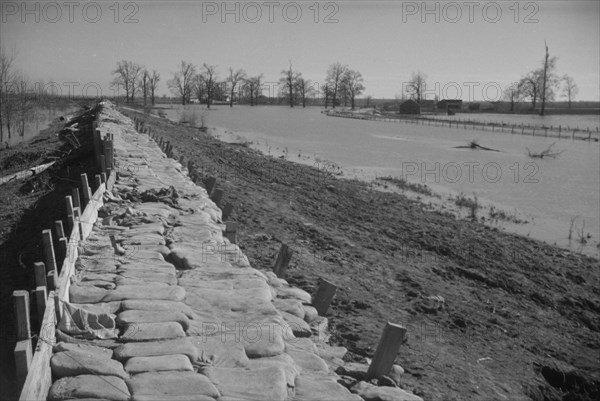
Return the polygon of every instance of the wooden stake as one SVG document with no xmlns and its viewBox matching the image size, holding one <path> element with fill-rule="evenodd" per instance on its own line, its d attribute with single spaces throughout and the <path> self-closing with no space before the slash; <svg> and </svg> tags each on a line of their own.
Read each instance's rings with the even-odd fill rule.
<svg viewBox="0 0 600 401">
<path fill-rule="evenodd" d="M 313 303 L 313 304 L 319 315 L 324 315 L 327 311 L 335 295 L 337 288 L 337 286 L 326 280 L 320 278 L 320 283 L 315 297 Z"/>
<path fill-rule="evenodd" d="M 36 262 L 35 264 L 34 262 L 34 267 L 35 279 L 36 287 L 40 287 L 41 286 L 46 287 L 47 284 L 46 275 L 47 274 L 45 264 L 42 262 Z"/>
<path fill-rule="evenodd" d="M 94 152 L 97 165 L 99 168 L 101 165 L 101 156 L 103 155 L 101 143 L 102 141 L 101 137 L 101 133 L 99 129 L 96 129 L 93 134 Z"/>
<path fill-rule="evenodd" d="M 367 379 L 377 378 L 388 374 L 394 362 L 400 346 L 404 341 L 406 333 L 406 329 L 399 325 L 388 322 L 385 327 L 376 350 L 372 361 L 367 372 Z"/>
<path fill-rule="evenodd" d="M 56 280 L 55 272 L 53 271 L 49 271 L 46 276 L 47 282 L 47 288 L 49 292 L 55 290 L 56 288 L 56 284 L 55 286 L 56 281 L 55 278 Z"/>
<path fill-rule="evenodd" d="M 222 213 L 222 221 L 224 221 L 228 219 L 228 218 L 231 214 L 233 210 L 233 206 L 231 203 L 227 203 L 224 207 Z"/>
<path fill-rule="evenodd" d="M 236 222 L 227 222 L 225 223 L 226 227 L 224 232 L 224 236 L 233 244 L 236 244 L 237 240 L 237 233 L 238 223 Z"/>
<path fill-rule="evenodd" d="M 207 192 L 209 196 L 211 195 L 216 186 L 217 180 L 215 177 L 208 177 L 205 187 Z"/>
<path fill-rule="evenodd" d="M 46 267 L 48 271 L 57 271 L 57 267 L 54 250 L 51 232 L 50 228 L 42 231 L 43 249 L 45 260 Z"/>
<path fill-rule="evenodd" d="M 14 351 L 15 362 L 16 368 L 16 379 L 19 390 L 24 384 L 28 374 L 32 359 L 32 346 L 31 341 L 32 340 L 28 339 L 17 342 Z"/>
<path fill-rule="evenodd" d="M 41 325 L 46 307 L 47 293 L 46 286 L 38 286 L 33 292 L 33 296 L 35 297 L 36 303 L 37 313 L 39 325 Z"/>
<path fill-rule="evenodd" d="M 215 204 L 218 208 L 223 196 L 223 190 L 219 189 L 215 189 L 210 197 L 210 198 Z"/>
<path fill-rule="evenodd" d="M 91 192 L 88 181 L 87 174 L 83 173 L 81 175 L 82 188 L 83 196 L 85 203 L 85 205 L 79 205 L 81 206 L 85 206 L 90 200 L 92 196 L 91 197 Z"/>
<path fill-rule="evenodd" d="M 273 272 L 280 278 L 285 278 L 286 272 L 290 261 L 294 251 L 290 249 L 287 244 L 282 244 L 273 268 Z"/>
<path fill-rule="evenodd" d="M 58 241 L 60 253 L 60 259 L 63 263 L 64 261 L 64 260 L 67 256 L 67 245 L 68 241 L 66 237 L 60 237 Z"/>
<path fill-rule="evenodd" d="M 73 189 L 72 187 L 72 196 L 73 206 L 76 207 L 81 207 L 80 196 L 78 187 L 74 187 Z"/>
<path fill-rule="evenodd" d="M 29 307 L 29 292 L 24 290 L 13 290 L 14 308 L 16 318 L 17 330 L 17 341 L 26 340 L 31 338 L 30 316 Z"/>
<path fill-rule="evenodd" d="M 55 223 L 55 229 L 57 237 L 57 238 L 61 239 L 59 238 L 65 237 L 65 234 L 62 220 L 56 220 Z"/>
</svg>

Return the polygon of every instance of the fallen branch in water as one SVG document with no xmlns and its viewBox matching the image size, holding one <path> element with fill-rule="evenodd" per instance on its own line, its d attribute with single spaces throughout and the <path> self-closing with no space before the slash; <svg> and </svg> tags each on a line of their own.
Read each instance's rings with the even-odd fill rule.
<svg viewBox="0 0 600 401">
<path fill-rule="evenodd" d="M 467 145 L 453 147 L 456 148 L 476 149 L 491 151 L 498 152 L 500 152 L 500 150 L 484 147 L 478 144 L 476 140 L 473 140 Z"/>
<path fill-rule="evenodd" d="M 562 151 L 552 151 L 552 147 L 554 146 L 556 142 L 553 142 L 547 149 L 543 151 L 538 153 L 534 153 L 529 150 L 529 148 L 526 148 L 529 157 L 536 158 L 542 158 L 546 157 L 555 158 L 559 156 L 560 154 L 564 152 L 564 150 Z"/>
</svg>

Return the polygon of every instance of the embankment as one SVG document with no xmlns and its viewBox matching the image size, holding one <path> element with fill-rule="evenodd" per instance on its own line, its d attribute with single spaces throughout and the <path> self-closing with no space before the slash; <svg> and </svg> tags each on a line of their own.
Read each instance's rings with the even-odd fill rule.
<svg viewBox="0 0 600 401">
<path fill-rule="evenodd" d="M 318 315 L 309 293 L 293 286 L 273 273 L 270 266 L 252 266 L 225 223 L 216 195 L 193 183 L 183 165 L 165 155 L 148 134 L 136 132 L 134 124 L 107 104 L 100 113 L 98 126 L 104 138 L 113 138 L 115 166 L 106 158 L 106 167 L 113 170 L 98 187 L 81 218 L 80 231 L 74 230 L 56 292 L 51 293 L 46 311 L 47 323 L 40 332 L 40 342 L 47 347 L 55 337 L 48 366 L 31 366 L 41 379 L 28 378 L 24 394 L 48 380 L 49 366 L 53 374 L 48 399 L 55 400 L 86 398 L 125 400 L 131 399 L 266 400 L 350 400 L 384 393 L 396 399 L 417 400 L 421 399 L 396 387 L 401 369 L 395 366 L 385 388 L 363 381 L 368 365 L 346 365 L 344 380 L 334 372 L 343 369 L 346 348 L 328 345 L 327 318 Z M 56 331 L 52 322 L 54 308 L 59 319 Z M 161 141 L 168 154 L 171 148 Z"/>
</svg>

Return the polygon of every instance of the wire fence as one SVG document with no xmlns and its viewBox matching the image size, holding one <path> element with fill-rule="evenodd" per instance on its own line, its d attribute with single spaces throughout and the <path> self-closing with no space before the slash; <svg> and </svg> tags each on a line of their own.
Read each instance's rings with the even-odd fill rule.
<svg viewBox="0 0 600 401">
<path fill-rule="evenodd" d="M 529 124 L 515 124 L 500 122 L 489 122 L 464 119 L 453 119 L 435 118 L 419 116 L 410 116 L 386 117 L 353 113 L 333 111 L 324 111 L 323 113 L 329 116 L 336 117 L 393 123 L 398 123 L 452 128 L 468 130 L 476 130 L 496 132 L 517 135 L 545 137 L 564 139 L 593 141 L 598 142 L 600 138 L 599 128 L 594 129 L 557 125 L 544 126 Z"/>
</svg>

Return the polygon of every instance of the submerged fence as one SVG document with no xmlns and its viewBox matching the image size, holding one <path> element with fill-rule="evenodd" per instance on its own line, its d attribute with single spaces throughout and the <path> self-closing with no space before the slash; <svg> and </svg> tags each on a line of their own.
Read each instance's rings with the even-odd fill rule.
<svg viewBox="0 0 600 401">
<path fill-rule="evenodd" d="M 513 124 L 501 122 L 489 122 L 465 119 L 453 119 L 435 118 L 424 116 L 410 116 L 406 115 L 395 117 L 389 117 L 345 112 L 329 111 L 322 112 L 329 116 L 382 122 L 412 124 L 427 126 L 443 127 L 470 130 L 476 130 L 487 131 L 519 135 L 545 137 L 563 139 L 595 141 L 597 143 L 600 139 L 600 130 L 597 126 L 594 131 L 588 127 L 585 129 L 578 127 L 574 127 L 558 125 L 543 126 L 528 124 Z"/>
</svg>

